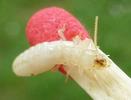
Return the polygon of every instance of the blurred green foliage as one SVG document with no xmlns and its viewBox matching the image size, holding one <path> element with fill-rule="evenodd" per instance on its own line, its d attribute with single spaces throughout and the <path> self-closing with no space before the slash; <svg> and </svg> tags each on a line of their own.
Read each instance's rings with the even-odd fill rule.
<svg viewBox="0 0 131 100">
<path fill-rule="evenodd" d="M 73 80 L 69 80 L 66 84 L 65 81 L 65 77 L 58 72 L 54 73 L 49 72 L 42 74 L 38 76 L 27 78 L 16 77 L 12 71 L 12 63 L 14 58 L 21 52 L 29 47 L 28 43 L 25 36 L 25 30 L 26 24 L 31 15 L 38 10 L 50 6 L 57 6 L 65 8 L 73 14 L 83 23 L 90 33 L 93 33 L 94 27 L 94 20 L 96 15 L 98 15 L 100 19 L 99 26 L 99 37 L 98 41 L 99 41 L 100 48 L 108 54 L 110 54 L 110 57 L 131 77 L 131 60 L 130 62 L 131 56 L 131 33 L 130 35 L 131 29 L 131 0 L 0 0 L 0 100 L 92 100 Z"/>
</svg>

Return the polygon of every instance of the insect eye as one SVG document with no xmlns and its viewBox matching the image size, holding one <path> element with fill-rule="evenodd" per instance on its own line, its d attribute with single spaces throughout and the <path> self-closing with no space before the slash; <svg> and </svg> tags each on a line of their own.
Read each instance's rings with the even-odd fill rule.
<svg viewBox="0 0 131 100">
<path fill-rule="evenodd" d="M 107 66 L 107 60 L 104 58 L 96 58 L 94 61 L 94 67 L 101 68 L 103 68 Z"/>
</svg>

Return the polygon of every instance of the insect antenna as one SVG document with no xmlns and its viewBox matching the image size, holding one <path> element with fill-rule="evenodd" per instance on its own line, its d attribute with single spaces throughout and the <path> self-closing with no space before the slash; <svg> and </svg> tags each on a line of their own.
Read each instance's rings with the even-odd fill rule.
<svg viewBox="0 0 131 100">
<path fill-rule="evenodd" d="M 97 48 L 97 44 L 98 40 L 97 42 L 98 34 L 98 15 L 97 17 L 96 15 L 95 20 L 94 33 L 94 43 Z"/>
</svg>

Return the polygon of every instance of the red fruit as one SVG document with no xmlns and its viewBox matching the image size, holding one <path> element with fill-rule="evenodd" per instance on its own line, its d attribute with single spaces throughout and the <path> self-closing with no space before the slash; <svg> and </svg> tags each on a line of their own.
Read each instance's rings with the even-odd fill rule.
<svg viewBox="0 0 131 100">
<path fill-rule="evenodd" d="M 62 29 L 65 24 L 65 28 L 64 35 L 67 41 L 68 40 L 72 40 L 75 36 L 79 35 L 81 39 L 84 39 L 88 37 L 88 33 L 85 29 L 84 26 L 82 26 L 78 20 L 69 13 L 63 9 L 62 8 L 52 7 L 50 8 L 46 8 L 39 11 L 32 16 L 29 21 L 27 25 L 26 31 L 27 35 L 27 38 L 31 46 L 35 45 L 42 42 L 46 42 L 53 41 L 61 39 L 61 38 L 58 33 L 58 30 Z M 64 73 L 65 73 L 63 67 L 58 68 Z"/>
</svg>

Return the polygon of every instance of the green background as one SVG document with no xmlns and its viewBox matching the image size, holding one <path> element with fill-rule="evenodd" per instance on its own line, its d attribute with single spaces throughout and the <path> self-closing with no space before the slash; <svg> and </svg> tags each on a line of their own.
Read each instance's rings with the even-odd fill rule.
<svg viewBox="0 0 131 100">
<path fill-rule="evenodd" d="M 12 70 L 12 63 L 15 57 L 20 53 L 29 47 L 28 43 L 25 36 L 25 30 L 26 24 L 31 15 L 35 12 L 42 8 L 50 6 L 57 6 L 65 8 L 78 18 L 85 26 L 93 37 L 94 25 L 94 20 L 96 15 L 98 15 L 100 20 L 99 25 L 99 33 L 98 38 L 100 48 L 105 52 L 110 55 L 113 60 L 117 64 L 131 77 L 131 19 L 131 0 L 0 0 L 0 100 L 92 100 L 73 80 L 69 80 L 66 84 L 65 77 L 58 72 L 54 73 L 50 72 L 33 77 L 25 78 L 15 76 Z"/>
</svg>

